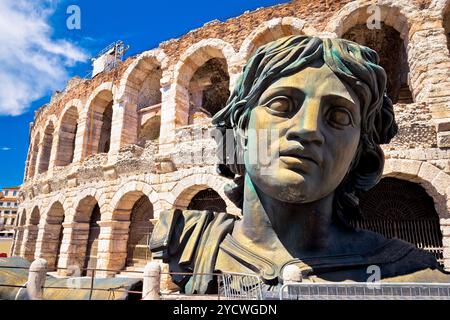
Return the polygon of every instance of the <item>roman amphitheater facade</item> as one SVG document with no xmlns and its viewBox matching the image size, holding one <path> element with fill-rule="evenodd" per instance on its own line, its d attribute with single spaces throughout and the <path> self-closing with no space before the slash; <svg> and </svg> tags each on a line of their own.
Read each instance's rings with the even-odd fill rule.
<svg viewBox="0 0 450 320">
<path fill-rule="evenodd" d="M 400 134 L 384 148 L 386 156 L 385 182 L 365 205 L 377 214 L 377 205 L 384 204 L 387 212 L 403 214 L 405 222 L 412 223 L 407 235 L 419 246 L 424 238 L 414 240 L 414 233 L 425 232 L 425 238 L 432 238 L 428 249 L 436 251 L 445 267 L 450 270 L 450 53 L 450 0 L 309 1 L 295 0 L 289 3 L 256 10 L 223 22 L 213 21 L 179 38 L 160 43 L 159 47 L 129 58 L 113 70 L 101 73 L 91 79 L 72 79 L 63 92 L 55 94 L 50 102 L 38 110 L 30 127 L 30 141 L 24 181 L 20 194 L 19 217 L 12 254 L 30 259 L 45 258 L 51 267 L 63 274 L 73 266 L 113 270 L 98 273 L 111 275 L 131 267 L 146 259 L 145 239 L 162 210 L 177 208 L 216 209 L 240 215 L 239 209 L 224 195 L 223 187 L 230 181 L 216 173 L 214 162 L 215 142 L 209 136 L 211 115 L 223 106 L 246 62 L 258 46 L 291 34 L 348 38 L 377 49 L 389 77 L 388 91 L 394 103 Z M 381 28 L 370 30 L 367 25 L 373 3 L 377 5 Z M 408 208 L 408 201 L 396 201 L 409 192 L 424 205 L 422 211 Z M 437 222 L 437 228 L 413 223 L 421 218 Z M 395 189 L 393 193 L 386 192 L 390 187 Z"/>
</svg>

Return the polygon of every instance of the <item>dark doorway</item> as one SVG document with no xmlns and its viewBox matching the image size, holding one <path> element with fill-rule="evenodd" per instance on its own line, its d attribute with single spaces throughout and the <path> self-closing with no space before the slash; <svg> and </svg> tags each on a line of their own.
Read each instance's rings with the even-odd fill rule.
<svg viewBox="0 0 450 320">
<path fill-rule="evenodd" d="M 92 212 L 89 224 L 89 233 L 86 252 L 86 256 L 84 266 L 83 275 L 90 276 L 96 271 L 90 270 L 85 269 L 95 269 L 97 264 L 98 243 L 99 239 L 100 231 L 100 226 L 98 223 L 101 219 L 100 209 L 97 203 Z"/>
<path fill-rule="evenodd" d="M 150 221 L 153 217 L 153 207 L 147 196 L 143 196 L 137 200 L 133 207 L 131 214 L 131 219 L 129 236 L 127 246 L 127 257 L 126 266 L 141 267 L 145 267 L 146 263 L 151 260 L 151 253 L 149 249 L 148 243 L 154 225 Z"/>
<path fill-rule="evenodd" d="M 187 209 L 190 210 L 206 210 L 216 212 L 226 212 L 226 204 L 224 200 L 220 196 L 217 192 L 210 188 L 208 188 L 197 193 L 192 199 Z"/>
<path fill-rule="evenodd" d="M 361 219 L 352 221 L 352 225 L 365 229 L 380 233 L 388 238 L 397 238 L 411 243 L 422 249 L 431 253 L 436 257 L 439 262 L 443 263 L 443 254 L 442 235 L 440 228 L 439 217 L 435 209 L 433 200 L 419 184 L 393 178 L 384 178 L 373 188 L 360 199 L 360 204 L 362 216 Z"/>
</svg>

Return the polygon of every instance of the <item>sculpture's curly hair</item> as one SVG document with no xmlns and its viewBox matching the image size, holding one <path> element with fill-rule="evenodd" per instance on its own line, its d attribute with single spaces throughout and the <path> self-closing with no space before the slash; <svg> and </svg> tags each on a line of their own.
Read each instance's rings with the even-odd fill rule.
<svg viewBox="0 0 450 320">
<path fill-rule="evenodd" d="M 226 106 L 214 116 L 213 123 L 221 134 L 215 137 L 218 143 L 218 155 L 221 163 L 218 168 L 219 173 L 235 180 L 224 191 L 232 201 L 242 208 L 243 190 L 243 177 L 245 173 L 245 166 L 243 161 L 244 147 L 246 140 L 246 130 L 252 109 L 256 106 L 261 95 L 274 81 L 298 72 L 319 60 L 326 64 L 339 78 L 351 87 L 358 96 L 361 104 L 361 135 L 358 148 L 348 173 L 336 190 L 333 213 L 345 221 L 359 215 L 359 196 L 377 184 L 381 177 L 384 165 L 384 155 L 379 145 L 388 143 L 396 134 L 398 129 L 394 117 L 393 105 L 386 93 L 387 74 L 379 64 L 379 55 L 369 48 L 344 39 L 326 39 L 304 36 L 288 36 L 260 47 L 247 63 Z M 232 154 L 226 154 L 226 129 L 233 129 L 235 149 Z"/>
</svg>

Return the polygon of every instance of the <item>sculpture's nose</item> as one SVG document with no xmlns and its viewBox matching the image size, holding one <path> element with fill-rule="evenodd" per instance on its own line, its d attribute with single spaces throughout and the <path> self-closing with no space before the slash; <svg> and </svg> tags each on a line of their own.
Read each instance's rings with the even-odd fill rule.
<svg viewBox="0 0 450 320">
<path fill-rule="evenodd" d="M 286 136 L 288 140 L 298 140 L 301 142 L 305 142 L 314 143 L 320 145 L 324 144 L 324 137 L 321 131 L 322 116 L 321 111 L 320 105 L 320 101 L 313 99 L 305 99 L 305 100 L 302 106 L 294 116 L 290 120 L 290 126 L 287 132 L 287 136 Z"/>
</svg>

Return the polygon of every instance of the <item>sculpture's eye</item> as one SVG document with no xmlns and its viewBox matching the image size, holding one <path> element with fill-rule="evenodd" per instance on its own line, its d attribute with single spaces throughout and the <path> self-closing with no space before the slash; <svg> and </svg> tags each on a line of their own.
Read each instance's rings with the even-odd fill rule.
<svg viewBox="0 0 450 320">
<path fill-rule="evenodd" d="M 328 116 L 328 121 L 332 126 L 339 127 L 343 127 L 351 125 L 353 125 L 353 120 L 351 115 L 349 111 L 344 108 L 334 108 L 329 111 Z"/>
<path fill-rule="evenodd" d="M 289 97 L 283 96 L 278 96 L 272 99 L 267 103 L 265 105 L 273 114 L 277 114 L 288 113 L 292 111 L 294 106 L 293 102 Z"/>
</svg>

